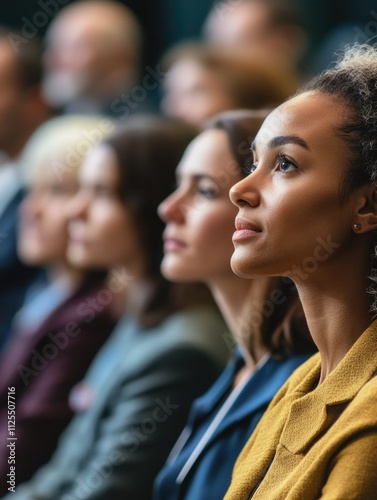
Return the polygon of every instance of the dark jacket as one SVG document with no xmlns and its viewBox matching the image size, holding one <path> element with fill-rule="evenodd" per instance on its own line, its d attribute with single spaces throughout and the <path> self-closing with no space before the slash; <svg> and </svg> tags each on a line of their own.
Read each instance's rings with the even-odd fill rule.
<svg viewBox="0 0 377 500">
<path fill-rule="evenodd" d="M 10 333 L 12 319 L 15 314 L 21 307 L 23 303 L 26 291 L 34 280 L 42 274 L 41 269 L 37 268 L 29 267 L 20 262 L 17 253 L 17 232 L 18 210 L 24 195 L 23 191 L 19 190 L 6 208 L 4 212 L 0 217 L 0 352 L 7 341 Z"/>
<path fill-rule="evenodd" d="M 87 297 L 95 297 L 100 288 L 98 284 L 87 282 L 46 318 L 36 331 L 26 332 L 14 332 L 0 358 L 0 476 L 4 478 L 9 470 L 7 461 L 8 449 L 6 449 L 8 388 L 15 387 L 17 454 L 17 481 L 27 480 L 42 464 L 46 462 L 54 450 L 59 436 L 73 415 L 68 403 L 69 392 L 74 385 L 82 379 L 92 359 L 114 328 L 116 322 L 110 313 L 110 305 L 104 306 L 102 311 L 91 313 L 85 305 Z M 6 493 L 6 485 L 2 482 L 0 488 L 1 493 Z"/>
<path fill-rule="evenodd" d="M 39 470 L 29 483 L 16 487 L 16 494 L 9 493 L 9 498 L 16 500 L 58 500 L 84 498 L 88 500 L 147 500 L 151 498 L 154 478 L 165 462 L 169 452 L 184 426 L 192 401 L 207 390 L 220 373 L 230 353 L 222 337 L 226 327 L 221 318 L 211 307 L 197 307 L 175 313 L 156 327 L 143 328 L 126 316 L 119 325 L 94 361 L 83 382 L 82 392 L 75 397 L 76 403 L 80 402 L 81 412 L 76 415 L 60 439 L 58 447 L 50 462 Z"/>
</svg>

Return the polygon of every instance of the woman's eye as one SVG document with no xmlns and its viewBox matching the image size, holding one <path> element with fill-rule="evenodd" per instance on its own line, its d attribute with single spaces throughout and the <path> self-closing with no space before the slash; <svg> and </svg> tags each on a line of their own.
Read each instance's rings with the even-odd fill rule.
<svg viewBox="0 0 377 500">
<path fill-rule="evenodd" d="M 277 159 L 277 167 L 281 172 L 285 173 L 297 170 L 297 166 L 291 161 L 286 157 L 282 155 L 279 155 Z"/>
<path fill-rule="evenodd" d="M 68 187 L 61 184 L 57 184 L 50 187 L 50 194 L 54 196 L 64 196 L 68 194 L 71 194 L 70 190 Z"/>
<path fill-rule="evenodd" d="M 256 170 L 257 166 L 254 162 L 250 160 L 246 160 L 244 163 L 243 168 L 243 174 L 247 176 L 251 174 Z"/>
<path fill-rule="evenodd" d="M 216 189 L 211 187 L 200 187 L 200 185 L 197 189 L 197 192 L 202 196 L 206 198 L 211 199 L 216 197 L 217 193 Z"/>
<path fill-rule="evenodd" d="M 95 189 L 95 196 L 99 198 L 110 198 L 114 195 L 113 194 L 107 187 L 103 186 L 97 186 Z"/>
</svg>

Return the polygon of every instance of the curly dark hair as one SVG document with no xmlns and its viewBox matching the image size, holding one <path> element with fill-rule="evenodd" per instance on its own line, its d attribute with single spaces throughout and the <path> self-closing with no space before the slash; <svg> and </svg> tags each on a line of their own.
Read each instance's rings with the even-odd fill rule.
<svg viewBox="0 0 377 500">
<path fill-rule="evenodd" d="M 343 118 L 343 122 L 338 128 L 338 132 L 348 146 L 350 151 L 349 159 L 341 187 L 341 196 L 343 200 L 355 189 L 365 184 L 377 182 L 377 45 L 373 46 L 360 44 L 355 44 L 346 48 L 333 69 L 327 70 L 315 77 L 299 90 L 296 95 L 311 91 L 316 91 L 330 95 L 344 105 L 348 111 Z M 372 284 L 369 291 L 373 297 L 372 311 L 377 312 L 377 275 L 376 258 L 377 248 L 376 245 L 371 264 L 371 276 Z M 377 244 L 377 235 L 374 243 Z"/>
</svg>

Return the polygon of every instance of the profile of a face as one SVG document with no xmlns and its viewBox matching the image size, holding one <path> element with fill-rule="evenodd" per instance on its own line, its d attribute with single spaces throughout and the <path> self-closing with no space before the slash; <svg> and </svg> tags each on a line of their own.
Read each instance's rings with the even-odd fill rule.
<svg viewBox="0 0 377 500">
<path fill-rule="evenodd" d="M 62 176 L 58 176 L 48 160 L 45 164 L 40 166 L 34 174 L 32 185 L 29 193 L 23 202 L 20 209 L 20 216 L 18 250 L 20 257 L 29 264 L 46 266 L 65 262 L 68 238 L 68 222 L 65 212 L 68 205 L 77 191 L 77 180 L 75 172 L 67 172 Z"/>
<path fill-rule="evenodd" d="M 231 186 L 241 178 L 241 173 L 231 153 L 226 132 L 222 130 L 209 129 L 198 136 L 187 149 L 177 169 L 177 189 L 159 206 L 159 215 L 167 224 L 164 234 L 164 258 L 162 264 L 162 272 L 168 279 L 180 281 L 200 281 L 208 283 L 216 279 L 225 277 L 232 273 L 230 266 L 230 259 L 233 249 L 231 238 L 234 229 L 235 207 L 230 203 L 228 194 Z"/>
<path fill-rule="evenodd" d="M 238 104 L 231 95 L 219 73 L 214 70 L 207 68 L 195 60 L 183 59 L 175 63 L 167 73 L 164 82 L 164 94 L 161 105 L 164 112 L 167 116 L 181 119 L 186 122 L 195 125 L 201 125 L 212 116 L 222 111 L 238 107 Z"/>
<path fill-rule="evenodd" d="M 248 277 L 257 275 L 288 276 L 297 281 L 316 276 L 320 273 L 326 273 L 326 267 L 343 252 L 344 244 L 349 245 L 353 234 L 351 230 L 354 219 L 356 193 L 342 199 L 341 188 L 350 151 L 345 141 L 337 131 L 345 115 L 345 107 L 332 97 L 318 92 L 306 92 L 293 98 L 274 110 L 264 122 L 253 144 L 254 161 L 249 175 L 231 189 L 230 197 L 239 210 L 236 220 L 236 232 L 232 235 L 235 249 L 230 264 L 237 275 Z M 299 273 L 303 266 L 308 268 L 311 272 Z"/>
<path fill-rule="evenodd" d="M 110 268 L 118 266 L 127 266 L 131 268 L 139 263 L 142 255 L 137 231 L 134 222 L 134 218 L 119 196 L 120 180 L 119 167 L 117 157 L 110 146 L 103 144 L 93 149 L 84 162 L 80 171 L 79 180 L 79 191 L 68 207 L 69 229 L 68 259 L 72 263 L 83 268 Z"/>
</svg>

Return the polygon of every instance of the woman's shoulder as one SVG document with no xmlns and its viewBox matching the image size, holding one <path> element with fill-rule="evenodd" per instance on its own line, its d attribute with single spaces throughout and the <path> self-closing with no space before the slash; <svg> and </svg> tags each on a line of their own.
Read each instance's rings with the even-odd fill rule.
<svg viewBox="0 0 377 500">
<path fill-rule="evenodd" d="M 228 329 L 220 313 L 212 306 L 205 305 L 203 306 L 195 306 L 183 309 L 172 314 L 161 323 L 157 328 L 161 341 L 171 348 L 183 347 L 199 349 L 212 353 L 216 351 L 222 360 L 228 359 L 231 353 L 227 340 L 229 336 L 227 333 Z"/>
<path fill-rule="evenodd" d="M 352 401 L 349 406 L 349 410 L 354 414 L 358 415 L 360 419 L 364 419 L 365 423 L 367 421 L 377 427 L 377 372 L 360 390 L 356 395 Z"/>
</svg>

